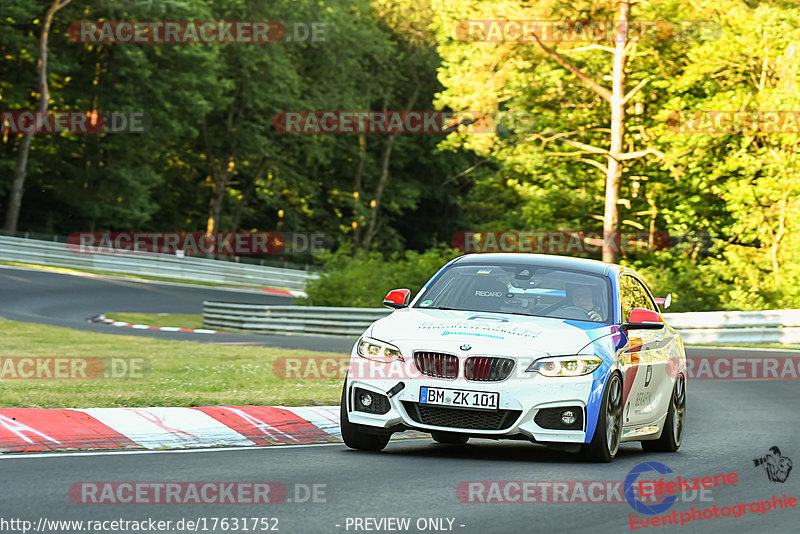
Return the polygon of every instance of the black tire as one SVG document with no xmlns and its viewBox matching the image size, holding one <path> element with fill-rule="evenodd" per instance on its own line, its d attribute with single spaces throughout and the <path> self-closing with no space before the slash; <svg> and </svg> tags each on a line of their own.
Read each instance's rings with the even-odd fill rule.
<svg viewBox="0 0 800 534">
<path fill-rule="evenodd" d="M 662 433 L 660 438 L 656 440 L 643 441 L 641 442 L 643 450 L 649 452 L 676 452 L 680 447 L 684 433 L 685 427 L 686 405 L 686 396 L 685 379 L 682 375 L 678 375 L 672 394 L 667 416 Z"/>
<path fill-rule="evenodd" d="M 349 448 L 368 451 L 382 451 L 386 446 L 391 436 L 390 434 L 378 434 L 365 432 L 362 425 L 350 423 L 348 418 L 346 389 L 347 385 L 346 380 L 343 387 L 340 410 L 340 424 L 343 441 Z"/>
<path fill-rule="evenodd" d="M 600 412 L 592 441 L 582 447 L 581 453 L 585 460 L 597 462 L 611 462 L 618 452 L 621 439 L 623 406 L 622 399 L 623 385 L 620 375 L 616 372 L 611 375 L 606 384 L 603 394 Z"/>
<path fill-rule="evenodd" d="M 462 445 L 467 443 L 469 436 L 461 434 L 449 432 L 432 432 L 431 435 L 434 441 L 441 444 L 445 444 Z"/>
</svg>

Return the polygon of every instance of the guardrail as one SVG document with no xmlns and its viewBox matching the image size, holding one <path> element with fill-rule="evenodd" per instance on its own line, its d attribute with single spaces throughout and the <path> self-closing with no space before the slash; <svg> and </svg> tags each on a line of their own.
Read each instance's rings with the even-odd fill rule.
<svg viewBox="0 0 800 534">
<path fill-rule="evenodd" d="M 354 337 L 359 335 L 374 321 L 392 313 L 390 309 L 382 308 L 313 307 L 299 306 L 269 306 L 205 301 L 203 312 L 203 327 L 224 330 L 268 334 L 287 334 L 340 336 Z M 800 310 L 771 310 L 744 312 L 699 312 L 664 314 L 665 321 L 679 331 L 684 342 L 690 344 L 713 343 L 780 343 L 787 344 L 800 343 Z"/>
<path fill-rule="evenodd" d="M 0 236 L 0 260 L 56 267 L 103 271 L 117 273 L 170 278 L 174 279 L 260 287 L 270 287 L 302 291 L 308 279 L 318 278 L 316 274 L 301 270 L 271 267 L 194 257 L 180 257 L 163 254 L 80 254 L 69 251 L 65 243 L 61 243 L 4 236 Z"/>
<path fill-rule="evenodd" d="M 794 344 L 800 343 L 800 310 L 767 310 L 759 311 L 697 312 L 664 314 L 665 321 L 679 331 L 684 342 L 692 344 L 709 343 L 771 343 Z"/>
<path fill-rule="evenodd" d="M 203 307 L 203 327 L 224 330 L 268 334 L 286 334 L 344 336 L 351 337 L 360 335 L 372 322 L 389 314 L 392 310 L 384 308 L 315 307 L 307 306 L 271 306 L 205 301 Z"/>
</svg>

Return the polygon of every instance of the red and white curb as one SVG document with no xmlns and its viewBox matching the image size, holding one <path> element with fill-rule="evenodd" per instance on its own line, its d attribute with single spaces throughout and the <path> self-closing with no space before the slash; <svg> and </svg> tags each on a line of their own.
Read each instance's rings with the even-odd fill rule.
<svg viewBox="0 0 800 534">
<path fill-rule="evenodd" d="M 210 406 L 198 407 L 56 409 L 10 408 L 0 409 L 0 452 L 24 452 L 84 449 L 173 449 L 224 446 L 255 446 L 336 442 L 341 440 L 338 406 L 297 407 L 248 406 Z"/>
<path fill-rule="evenodd" d="M 263 288 L 264 292 L 269 294 L 278 296 L 297 297 L 307 297 L 307 295 L 304 291 L 294 290 L 288 290 L 268 288 Z"/>
<path fill-rule="evenodd" d="M 214 334 L 219 332 L 214 330 L 204 329 L 195 329 L 176 327 L 162 327 L 139 324 L 133 324 L 122 321 L 117 321 L 106 318 L 104 314 L 101 314 L 91 319 L 91 323 L 101 323 L 119 327 L 125 327 L 143 330 L 156 330 L 172 332 L 189 332 L 205 334 Z"/>
</svg>

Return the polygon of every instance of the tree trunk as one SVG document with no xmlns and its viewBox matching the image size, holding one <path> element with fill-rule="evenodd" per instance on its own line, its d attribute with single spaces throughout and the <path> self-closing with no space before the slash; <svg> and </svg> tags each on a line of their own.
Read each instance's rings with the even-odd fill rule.
<svg viewBox="0 0 800 534">
<path fill-rule="evenodd" d="M 250 181 L 245 186 L 241 188 L 242 197 L 236 207 L 231 222 L 230 231 L 236 232 L 240 230 L 239 226 L 244 209 L 247 205 L 256 188 L 257 181 L 266 170 L 267 168 L 268 162 L 266 157 L 262 157 L 250 177 Z"/>
<path fill-rule="evenodd" d="M 785 217 L 787 201 L 787 197 L 785 195 L 781 202 L 781 206 L 778 224 L 778 230 L 774 238 L 770 253 L 772 264 L 773 272 L 776 276 L 776 281 L 781 282 L 779 258 L 780 244 L 785 232 Z"/>
<path fill-rule="evenodd" d="M 615 263 L 618 258 L 618 244 L 620 240 L 618 235 L 619 225 L 618 207 L 620 183 L 622 175 L 622 165 L 620 158 L 623 152 L 623 145 L 625 130 L 625 91 L 628 36 L 628 27 L 630 15 L 630 4 L 629 0 L 624 0 L 620 2 L 619 22 L 619 29 L 616 41 L 612 79 L 611 104 L 611 122 L 610 145 L 607 168 L 605 192 L 604 226 L 603 230 L 604 236 L 602 258 L 604 262 Z"/>
<path fill-rule="evenodd" d="M 362 249 L 364 253 L 368 253 L 372 242 L 378 231 L 378 217 L 381 200 L 384 189 L 389 177 L 389 165 L 394 142 L 398 133 L 393 133 L 389 137 L 382 151 L 381 158 L 381 171 L 378 183 L 375 190 L 374 197 L 374 205 L 371 204 L 372 211 L 369 223 L 367 227 L 362 245 Z M 415 83 L 414 91 L 410 97 L 405 108 L 405 113 L 410 112 L 417 100 L 421 89 L 421 83 L 417 78 L 416 73 L 412 73 Z M 387 107 L 384 104 L 384 113 Z"/>
<path fill-rule="evenodd" d="M 217 232 L 221 231 L 220 225 L 220 221 L 223 205 L 227 191 L 227 187 L 233 173 L 224 171 L 219 173 L 214 177 L 215 189 L 209 213 L 209 217 L 208 232 Z"/>
<path fill-rule="evenodd" d="M 203 136 L 205 146 L 208 171 L 213 183 L 213 192 L 209 208 L 209 214 L 206 231 L 208 235 L 219 231 L 221 215 L 228 186 L 235 173 L 235 146 L 231 146 L 226 160 L 222 160 L 218 165 L 211 146 L 205 117 L 201 124 L 201 132 Z M 228 132 L 232 131 L 233 116 L 231 111 L 227 117 Z"/>
<path fill-rule="evenodd" d="M 19 149 L 4 227 L 7 232 L 16 232 L 21 208 L 30 149 L 32 143 L 34 132 L 27 132 L 23 134 Z M 49 88 L 47 78 L 48 42 L 50 29 L 55 13 L 68 4 L 72 0 L 55 0 L 47 12 L 44 20 L 39 45 L 39 58 L 37 62 L 39 78 L 38 85 L 40 93 L 38 111 L 40 116 L 46 114 L 49 104 Z"/>
<path fill-rule="evenodd" d="M 363 174 L 366 158 L 366 135 L 361 132 L 358 136 L 358 162 L 354 178 L 354 184 L 353 188 L 354 196 L 354 221 L 355 225 L 353 231 L 353 249 L 352 254 L 355 258 L 361 248 L 361 228 L 358 222 L 359 208 L 361 204 Z"/>
<path fill-rule="evenodd" d="M 581 81 L 611 106 L 610 146 L 609 150 L 568 139 L 571 133 L 559 134 L 551 138 L 580 149 L 571 153 L 556 152 L 551 155 L 565 156 L 574 155 L 581 161 L 603 170 L 605 177 L 605 201 L 603 223 L 603 242 L 602 259 L 606 262 L 617 262 L 620 247 L 618 206 L 619 202 L 619 192 L 623 171 L 622 162 L 650 155 L 655 155 L 663 160 L 665 154 L 652 147 L 642 150 L 624 153 L 623 148 L 625 129 L 625 107 L 630 99 L 647 84 L 649 78 L 642 79 L 629 93 L 625 94 L 626 78 L 626 69 L 629 47 L 636 38 L 630 39 L 628 35 L 628 27 L 630 22 L 631 0 L 620 0 L 620 7 L 617 34 L 614 47 L 594 46 L 605 52 L 613 53 L 612 89 L 609 90 L 573 64 L 564 56 L 546 46 L 534 33 L 532 36 L 542 50 L 550 57 Z M 603 166 L 599 161 L 583 157 L 586 153 L 606 156 L 607 165 Z M 534 135 L 532 139 L 543 139 L 542 135 Z M 544 131 L 549 136 L 554 132 Z"/>
<path fill-rule="evenodd" d="M 372 210 L 370 220 L 364 236 L 362 247 L 363 253 L 368 253 L 372 242 L 378 230 L 378 214 L 383 191 L 388 180 L 389 174 L 389 165 L 394 142 L 396 138 L 397 134 L 393 133 L 389 137 L 382 151 L 381 158 L 381 170 L 379 180 L 374 195 L 374 206 L 371 206 Z"/>
</svg>

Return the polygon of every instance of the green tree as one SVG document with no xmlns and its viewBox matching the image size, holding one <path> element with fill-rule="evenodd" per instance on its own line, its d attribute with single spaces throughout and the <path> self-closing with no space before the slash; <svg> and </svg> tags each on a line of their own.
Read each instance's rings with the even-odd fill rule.
<svg viewBox="0 0 800 534">
<path fill-rule="evenodd" d="M 671 99 L 661 114 L 660 141 L 683 186 L 683 197 L 673 203 L 673 216 L 683 218 L 682 224 L 688 227 L 697 219 L 708 218 L 706 228 L 718 239 L 711 255 L 697 260 L 708 265 L 708 275 L 721 287 L 720 306 L 731 309 L 762 309 L 772 307 L 797 307 L 800 303 L 799 279 L 800 245 L 800 165 L 797 134 L 756 131 L 682 132 L 675 123 L 675 111 L 771 112 L 800 110 L 798 54 L 800 47 L 800 15 L 795 8 L 763 3 L 754 8 L 742 1 L 731 0 L 714 7 L 710 14 L 720 21 L 722 33 L 719 39 L 696 45 L 689 54 L 686 68 L 670 88 Z M 710 218 L 709 205 L 723 206 L 723 211 Z"/>
<path fill-rule="evenodd" d="M 48 47 L 50 30 L 55 14 L 67 5 L 72 0 L 54 0 L 45 13 L 39 37 L 39 47 L 37 63 L 38 79 L 38 102 L 37 111 L 40 116 L 47 112 L 50 102 L 48 71 Z M 21 207 L 25 181 L 27 176 L 27 165 L 34 133 L 32 130 L 23 134 L 17 152 L 17 162 L 14 171 L 14 178 L 10 192 L 4 228 L 7 232 L 16 232 Z"/>
</svg>

